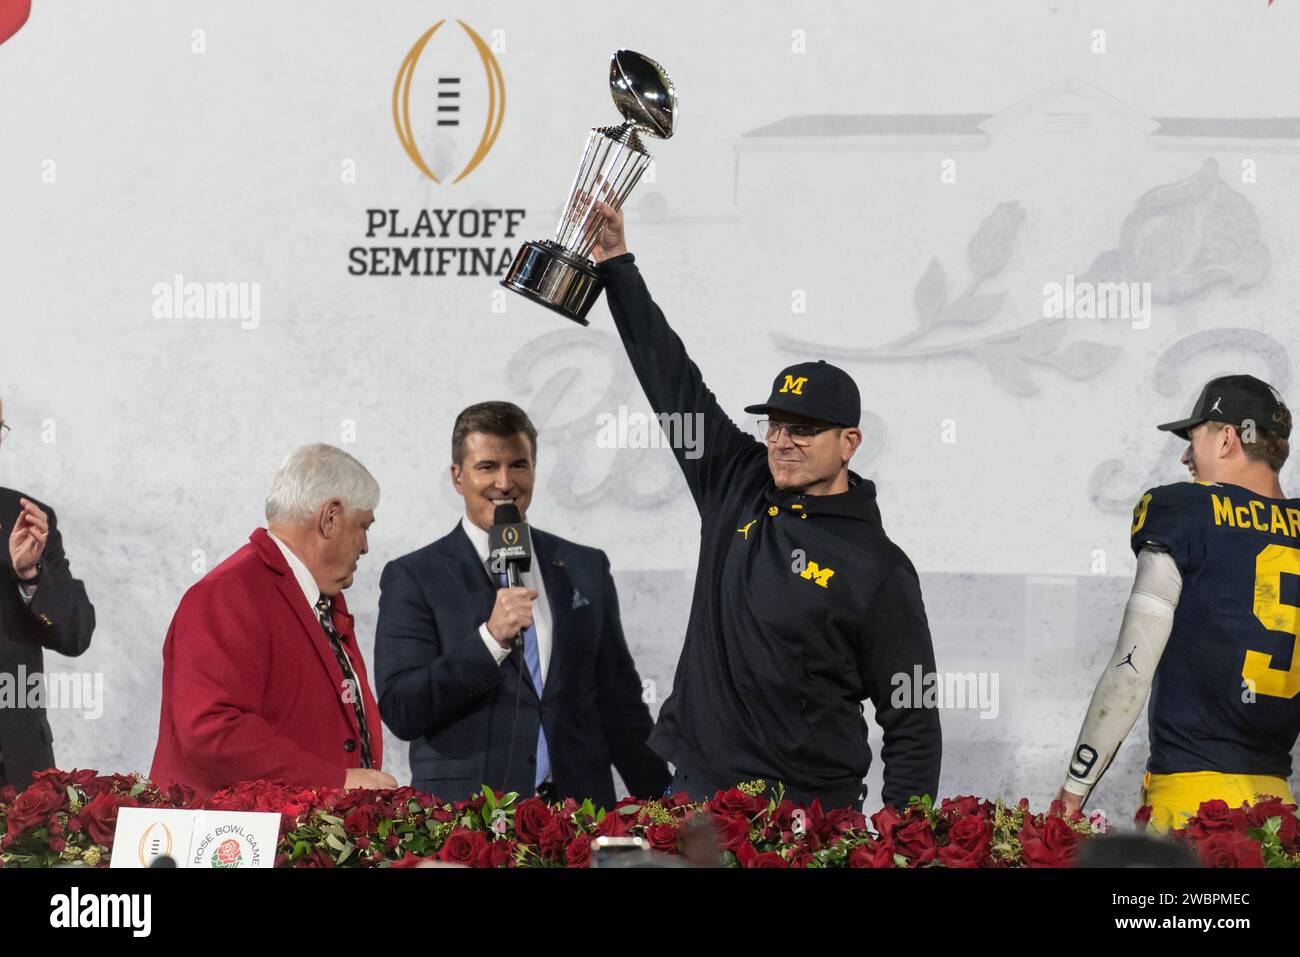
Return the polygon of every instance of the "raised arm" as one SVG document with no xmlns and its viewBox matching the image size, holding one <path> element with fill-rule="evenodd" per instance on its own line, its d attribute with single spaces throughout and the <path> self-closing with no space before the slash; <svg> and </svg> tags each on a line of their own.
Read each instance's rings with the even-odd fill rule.
<svg viewBox="0 0 1300 957">
<path fill-rule="evenodd" d="M 606 221 L 593 253 L 599 263 L 597 269 L 605 283 L 609 307 L 635 373 L 654 411 L 662 417 L 660 422 L 678 430 L 677 437 L 693 437 L 694 443 L 672 442 L 673 452 L 701 512 L 710 510 L 713 495 L 720 493 L 744 465 L 766 455 L 763 445 L 736 426 L 719 405 L 681 341 L 651 297 L 632 256 L 624 243 L 622 214 L 603 203 L 596 204 Z"/>
</svg>

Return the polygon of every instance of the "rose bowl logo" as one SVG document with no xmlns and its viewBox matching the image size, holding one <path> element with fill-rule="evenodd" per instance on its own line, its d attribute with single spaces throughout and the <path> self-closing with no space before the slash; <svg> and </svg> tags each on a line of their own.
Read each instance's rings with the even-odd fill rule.
<svg viewBox="0 0 1300 957">
<path fill-rule="evenodd" d="M 212 868 L 238 868 L 242 862 L 241 844 L 236 839 L 228 838 L 220 843 L 212 855 L 210 860 Z"/>
<path fill-rule="evenodd" d="M 451 183 L 458 183 L 476 169 L 493 147 L 504 120 L 505 92 L 502 70 L 491 47 L 468 24 L 458 20 L 460 31 L 439 29 L 448 21 L 441 19 L 415 41 L 398 70 L 392 93 L 393 122 L 402 147 L 422 174 L 440 184 L 452 176 Z"/>
</svg>

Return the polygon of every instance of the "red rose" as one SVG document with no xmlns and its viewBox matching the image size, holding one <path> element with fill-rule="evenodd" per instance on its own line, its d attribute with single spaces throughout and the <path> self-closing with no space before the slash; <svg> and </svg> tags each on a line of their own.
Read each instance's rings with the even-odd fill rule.
<svg viewBox="0 0 1300 957">
<path fill-rule="evenodd" d="M 945 868 L 956 869 L 974 869 L 984 867 L 989 855 L 980 852 L 971 850 L 955 845 L 945 845 L 937 849 L 936 861 Z"/>
<path fill-rule="evenodd" d="M 1034 825 L 1031 819 L 1027 819 L 1017 836 L 1021 844 L 1024 864 L 1028 867 L 1067 867 L 1076 851 L 1080 835 L 1060 816 L 1049 816 L 1043 822 L 1041 828 Z"/>
<path fill-rule="evenodd" d="M 768 801 L 762 797 L 752 796 L 734 787 L 725 791 L 718 791 L 708 803 L 711 810 L 726 815 L 743 815 L 751 817 L 758 813 L 767 807 Z M 704 795 L 696 795 L 697 799 L 703 799 Z"/>
<path fill-rule="evenodd" d="M 815 860 L 813 852 L 808 846 L 801 845 L 793 848 L 788 861 L 788 867 L 793 868 L 809 868 Z"/>
<path fill-rule="evenodd" d="M 895 831 L 894 837 L 898 852 L 908 858 L 911 866 L 922 866 L 934 860 L 936 856 L 936 848 L 933 829 L 927 820 L 923 818 L 911 821 Z"/>
<path fill-rule="evenodd" d="M 49 778 L 43 778 L 30 785 L 14 802 L 8 814 L 6 841 L 12 841 L 28 829 L 45 824 L 52 813 L 64 807 L 66 800 L 66 793 L 58 789 Z"/>
<path fill-rule="evenodd" d="M 576 829 L 571 821 L 559 815 L 554 815 L 537 837 L 537 845 L 542 858 L 549 860 L 559 860 L 564 856 L 568 843 L 575 837 Z"/>
<path fill-rule="evenodd" d="M 478 814 L 486 804 L 486 798 L 481 792 L 470 799 L 462 801 L 456 802 L 455 806 L 457 813 L 462 813 L 468 811 L 474 814 Z"/>
<path fill-rule="evenodd" d="M 719 814 L 712 814 L 710 818 L 720 848 L 737 854 L 741 846 L 750 842 L 750 825 L 748 819 L 743 816 L 723 816 Z"/>
<path fill-rule="evenodd" d="M 428 859 L 407 851 L 399 860 L 387 865 L 392 868 L 411 868 L 418 867 Z"/>
<path fill-rule="evenodd" d="M 893 857 L 897 850 L 892 841 L 872 841 L 867 844 L 860 844 L 849 852 L 849 867 L 898 867 Z"/>
<path fill-rule="evenodd" d="M 578 834 L 569 844 L 565 851 L 565 857 L 566 865 L 571 868 L 585 868 L 589 866 L 590 856 L 591 838 L 586 834 Z"/>
<path fill-rule="evenodd" d="M 615 812 L 607 812 L 604 818 L 596 827 L 597 836 L 616 837 L 629 836 L 634 816 Z"/>
<path fill-rule="evenodd" d="M 826 822 L 831 834 L 843 834 L 849 831 L 862 831 L 866 829 L 867 822 L 865 817 L 861 811 L 851 808 L 835 808 L 826 814 Z"/>
<path fill-rule="evenodd" d="M 702 803 L 695 801 L 685 792 L 676 792 L 659 799 L 659 803 L 671 812 L 675 812 L 692 804 Z"/>
<path fill-rule="evenodd" d="M 1235 827 L 1231 810 L 1224 800 L 1210 800 L 1202 803 L 1195 816 L 1204 831 L 1208 833 L 1225 830 L 1231 830 Z"/>
<path fill-rule="evenodd" d="M 475 866 L 481 868 L 515 867 L 513 855 L 516 845 L 514 840 L 495 840 L 486 843 L 475 860 Z"/>
<path fill-rule="evenodd" d="M 540 798 L 530 797 L 520 802 L 515 809 L 515 829 L 520 841 L 529 844 L 536 844 L 542 832 L 552 819 L 553 815 L 549 807 Z"/>
<path fill-rule="evenodd" d="M 982 867 L 990 864 L 993 831 L 991 822 L 980 816 L 967 816 L 959 819 L 948 829 L 948 844 L 938 849 L 937 860 L 946 867 Z"/>
<path fill-rule="evenodd" d="M 1289 854 L 1300 850 L 1300 820 L 1296 817 L 1297 805 L 1285 803 L 1281 798 L 1268 797 L 1249 809 L 1248 816 L 1252 827 L 1263 827 L 1271 817 L 1280 817 L 1278 836 L 1283 847 Z"/>
<path fill-rule="evenodd" d="M 196 805 L 197 793 L 195 789 L 187 785 L 173 784 L 167 789 L 162 801 L 178 808 L 186 808 Z"/>
<path fill-rule="evenodd" d="M 778 853 L 770 851 L 766 852 L 758 852 L 751 844 L 745 844 L 737 855 L 740 865 L 745 868 L 789 868 L 787 861 Z"/>
<path fill-rule="evenodd" d="M 888 838 L 892 836 L 896 827 L 902 823 L 903 818 L 893 806 L 884 806 L 871 817 L 871 822 L 874 829 L 881 837 Z"/>
<path fill-rule="evenodd" d="M 982 816 L 986 813 L 985 806 L 986 802 L 982 802 L 980 798 L 973 796 L 962 796 L 951 799 L 944 798 L 940 805 L 941 812 L 947 817 L 959 817 Z"/>
<path fill-rule="evenodd" d="M 342 825 L 349 835 L 363 835 L 375 830 L 377 823 L 377 810 L 373 805 L 356 807 L 349 811 L 343 818 Z"/>
<path fill-rule="evenodd" d="M 1151 818 L 1153 810 L 1152 805 L 1143 805 L 1136 813 L 1134 819 L 1134 823 L 1140 826 L 1148 824 Z"/>
<path fill-rule="evenodd" d="M 106 792 L 99 795 L 80 812 L 82 825 L 91 841 L 96 845 L 107 846 L 111 844 L 115 828 L 119 808 L 124 806 L 129 807 L 139 806 L 135 800 L 121 795 Z"/>
<path fill-rule="evenodd" d="M 473 866 L 479 853 L 487 843 L 486 836 L 482 831 L 473 831 L 463 828 L 456 828 L 451 833 L 437 856 L 440 861 L 467 866 Z"/>
<path fill-rule="evenodd" d="M 852 868 L 891 868 L 895 866 L 893 858 L 894 849 L 891 843 L 869 843 L 855 846 L 848 854 L 848 866 Z"/>
<path fill-rule="evenodd" d="M 1260 845 L 1245 835 L 1235 831 L 1221 831 L 1211 835 L 1198 843 L 1196 848 L 1198 856 L 1203 866 L 1221 868 L 1260 868 L 1264 866 Z"/>
<path fill-rule="evenodd" d="M 679 832 L 677 827 L 671 824 L 652 824 L 645 829 L 645 834 L 654 850 L 664 853 L 674 854 L 678 853 Z"/>
</svg>

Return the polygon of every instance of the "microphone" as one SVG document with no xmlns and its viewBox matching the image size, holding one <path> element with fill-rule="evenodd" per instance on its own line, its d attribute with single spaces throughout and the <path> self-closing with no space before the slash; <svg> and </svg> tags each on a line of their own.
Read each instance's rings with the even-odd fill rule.
<svg viewBox="0 0 1300 957">
<path fill-rule="evenodd" d="M 521 573 L 530 570 L 532 557 L 530 537 L 516 505 L 507 503 L 496 506 L 494 514 L 494 524 L 489 530 L 489 551 L 493 574 L 506 574 L 508 587 L 519 587 Z"/>
<path fill-rule="evenodd" d="M 489 530 L 489 545 L 490 567 L 494 575 L 506 574 L 507 587 L 519 587 L 521 572 L 530 570 L 532 557 L 530 537 L 516 505 L 507 503 L 495 506 L 493 525 Z M 514 755 L 518 728 L 521 691 L 527 670 L 523 662 L 524 633 L 521 629 L 514 639 L 510 653 L 515 656 L 519 670 L 515 693 L 514 718 L 512 722 L 508 752 L 500 790 L 506 792 Z"/>
</svg>

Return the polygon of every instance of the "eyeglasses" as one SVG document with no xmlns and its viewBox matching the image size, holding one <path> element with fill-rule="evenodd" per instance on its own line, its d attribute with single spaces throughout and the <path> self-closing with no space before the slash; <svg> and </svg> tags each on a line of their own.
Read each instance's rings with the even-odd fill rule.
<svg viewBox="0 0 1300 957">
<path fill-rule="evenodd" d="M 810 445 L 817 435 L 827 431 L 838 429 L 838 426 L 819 426 L 781 422 L 768 419 L 760 419 L 757 423 L 758 436 L 770 444 L 776 443 L 779 439 L 781 431 L 785 431 L 794 445 L 802 447 Z"/>
</svg>

